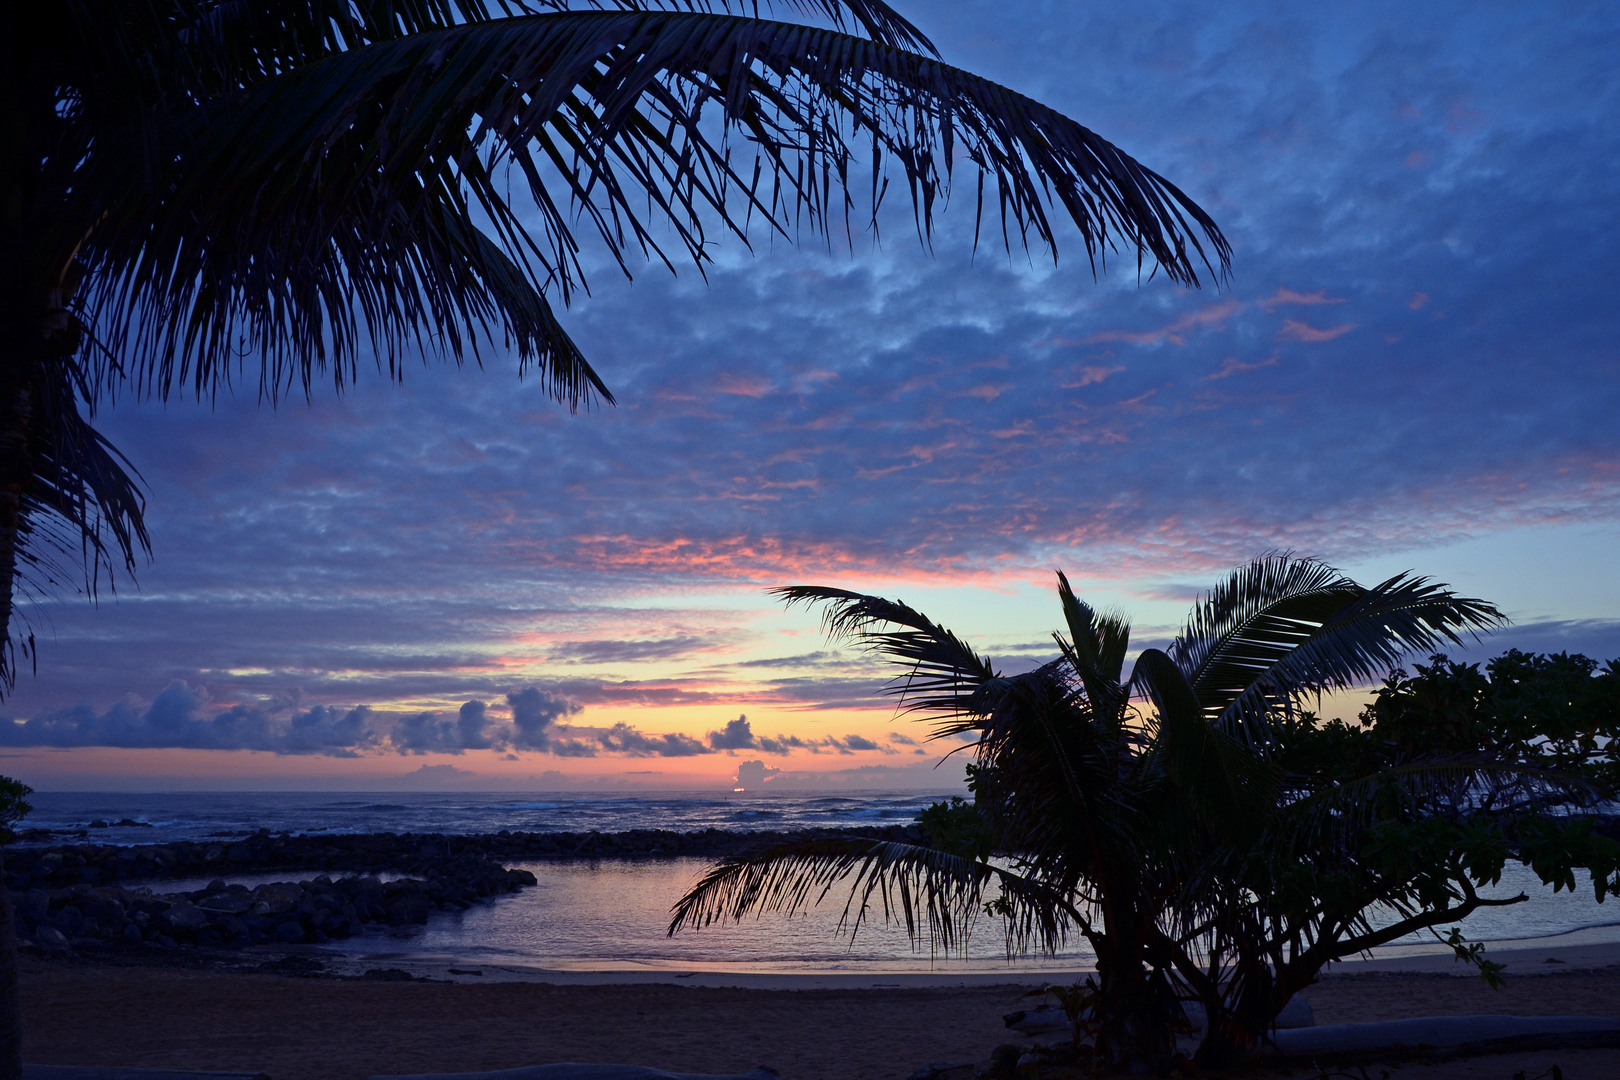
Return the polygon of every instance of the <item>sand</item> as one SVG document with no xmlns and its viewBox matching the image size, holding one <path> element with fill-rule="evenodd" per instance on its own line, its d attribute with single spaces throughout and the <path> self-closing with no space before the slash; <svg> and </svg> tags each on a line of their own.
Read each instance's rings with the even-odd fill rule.
<svg viewBox="0 0 1620 1080">
<path fill-rule="evenodd" d="M 498 1069 L 553 1061 L 628 1062 L 681 1071 L 741 1072 L 765 1063 L 790 1080 L 900 1080 L 925 1063 L 986 1062 L 994 1045 L 1014 1040 L 1002 1025 L 1001 1014 L 1030 1005 L 1026 985 L 898 986 L 879 988 L 791 988 L 796 980 L 780 975 L 766 985 L 699 985 L 665 975 L 630 985 L 611 975 L 553 983 L 463 975 L 458 982 L 393 983 L 150 967 L 113 967 L 71 958 L 30 955 L 23 960 L 26 1061 L 48 1064 L 91 1064 L 264 1072 L 276 1080 L 353 1080 L 375 1074 Z M 1493 992 L 1476 978 L 1424 971 L 1366 970 L 1332 975 L 1305 992 L 1321 1024 L 1471 1013 L 1620 1015 L 1620 966 L 1544 965 L 1546 957 L 1526 954 L 1504 992 Z M 1477 1057 L 1434 1064 L 1410 1062 L 1389 1068 L 1393 1080 L 1536 1077 L 1558 1064 L 1567 1080 L 1603 1080 L 1620 1075 L 1620 1051 L 1586 1050 Z"/>
</svg>

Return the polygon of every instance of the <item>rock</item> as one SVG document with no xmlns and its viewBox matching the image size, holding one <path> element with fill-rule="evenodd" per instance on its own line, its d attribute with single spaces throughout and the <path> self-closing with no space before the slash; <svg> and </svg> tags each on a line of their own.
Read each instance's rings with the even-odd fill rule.
<svg viewBox="0 0 1620 1080">
<path fill-rule="evenodd" d="M 192 903 L 181 903 L 170 907 L 159 916 L 159 920 L 167 929 L 196 932 L 208 924 L 208 914 Z"/>
<path fill-rule="evenodd" d="M 1019 1059 L 1023 1056 L 1023 1048 L 1015 1044 L 1001 1044 L 992 1051 L 988 1076 L 993 1080 L 1016 1080 Z"/>
<path fill-rule="evenodd" d="M 255 902 L 249 893 L 219 892 L 203 900 L 199 905 L 204 911 L 233 915 L 245 914 L 253 908 Z"/>
<path fill-rule="evenodd" d="M 66 948 L 68 941 L 67 936 L 54 927 L 47 926 L 40 929 L 36 935 L 36 939 L 41 945 L 51 948 Z"/>
<path fill-rule="evenodd" d="M 410 893 L 393 902 L 388 909 L 390 920 L 397 923 L 425 923 L 432 911 L 432 902 L 422 893 Z"/>
<path fill-rule="evenodd" d="M 368 980 L 397 982 L 414 981 L 414 976 L 407 971 L 395 968 L 374 968 L 366 971 L 362 977 Z"/>
<path fill-rule="evenodd" d="M 292 912 L 303 897 L 303 891 L 296 883 L 280 882 L 260 886 L 252 891 L 251 897 L 254 902 L 251 909 L 255 914 L 270 915 L 280 915 Z"/>
</svg>

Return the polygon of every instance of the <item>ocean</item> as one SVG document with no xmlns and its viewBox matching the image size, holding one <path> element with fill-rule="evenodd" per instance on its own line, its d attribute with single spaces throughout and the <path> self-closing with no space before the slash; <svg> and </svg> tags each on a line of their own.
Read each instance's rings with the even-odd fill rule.
<svg viewBox="0 0 1620 1080">
<path fill-rule="evenodd" d="M 384 930 L 322 946 L 335 953 L 381 963 L 419 959 L 577 971 L 639 970 L 890 973 L 1072 970 L 1090 965 L 1093 957 L 1080 939 L 1057 957 L 1009 957 L 997 921 L 982 919 L 962 953 L 935 954 L 873 908 L 856 934 L 838 931 L 847 893 L 835 888 L 815 910 L 793 920 L 770 915 L 668 936 L 669 908 L 709 865 L 701 858 L 514 863 L 536 874 L 537 886 L 464 911 L 436 914 L 426 926 Z M 25 827 L 85 830 L 97 842 L 139 844 L 240 835 L 263 827 L 274 832 L 373 832 L 620 831 L 637 828 L 744 831 L 909 823 L 941 794 L 873 791 L 846 793 L 705 794 L 692 792 L 495 794 L 443 793 L 186 793 L 180 794 L 36 793 Z M 1469 939 L 1490 942 L 1543 941 L 1574 933 L 1620 940 L 1620 902 L 1595 903 L 1589 886 L 1554 894 L 1521 865 L 1510 863 L 1501 883 L 1481 893 L 1492 896 L 1530 895 L 1526 903 L 1476 912 L 1462 927 Z M 148 883 L 158 892 L 200 888 L 207 882 L 167 880 Z M 248 885 L 286 878 L 285 873 L 241 875 L 234 879 Z M 1437 948 L 1427 935 L 1398 943 L 1405 951 Z M 127 819 L 143 824 L 98 826 Z"/>
</svg>

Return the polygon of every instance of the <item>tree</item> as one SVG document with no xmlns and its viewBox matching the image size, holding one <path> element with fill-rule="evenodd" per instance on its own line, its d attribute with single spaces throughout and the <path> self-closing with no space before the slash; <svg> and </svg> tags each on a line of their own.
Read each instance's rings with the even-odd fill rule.
<svg viewBox="0 0 1620 1080">
<path fill-rule="evenodd" d="M 1230 1062 L 1263 1037 L 1277 1011 L 1328 963 L 1422 931 L 1453 945 L 1459 959 L 1478 965 L 1486 979 L 1498 983 L 1500 967 L 1463 939 L 1458 924 L 1480 908 L 1510 906 L 1529 897 L 1482 898 L 1480 887 L 1498 883 L 1507 860 L 1518 859 L 1555 890 L 1577 888 L 1576 870 L 1586 870 L 1597 901 L 1620 888 L 1620 844 L 1596 831 L 1590 812 L 1615 794 L 1615 738 L 1620 735 L 1620 660 L 1600 667 L 1585 656 L 1541 656 L 1510 650 L 1481 669 L 1436 656 L 1409 678 L 1399 669 L 1388 676 L 1355 725 L 1317 722 L 1309 713 L 1275 719 L 1266 744 L 1282 783 L 1264 829 L 1249 842 L 1215 851 L 1179 901 L 1187 945 L 1177 960 L 1188 992 L 1203 1002 L 1212 1022 L 1200 1054 L 1206 1065 Z M 1394 916 L 1373 919 L 1378 908 Z"/>
<path fill-rule="evenodd" d="M 979 215 L 992 185 L 1003 240 L 1056 250 L 1059 221 L 1072 221 L 1095 271 L 1120 248 L 1185 285 L 1226 274 L 1231 250 L 1211 218 L 1173 185 L 1079 124 L 1016 93 L 940 62 L 926 36 L 879 0 L 792 0 L 826 27 L 763 20 L 757 0 L 311 0 L 277 4 L 184 0 L 68 0 L 7 6 L 0 18 L 0 96 L 9 147 L 0 178 L 0 604 L 0 694 L 35 646 L 13 623 L 13 598 L 71 584 L 82 561 L 87 593 L 150 548 L 133 468 L 88 422 L 116 393 L 213 396 L 244 379 L 271 403 L 327 377 L 339 391 L 357 376 L 364 345 L 392 378 L 413 352 L 461 361 L 497 345 L 511 349 L 569 407 L 614 400 L 555 314 L 585 284 L 581 240 L 593 235 L 627 275 L 635 258 L 703 265 L 719 233 L 747 242 L 750 221 L 783 236 L 873 227 L 891 179 L 903 178 L 925 245 L 959 163 L 975 166 Z"/>
<path fill-rule="evenodd" d="M 1131 632 L 1124 616 L 1098 612 L 1075 596 L 1061 572 L 1057 582 L 1067 633 L 1054 634 L 1060 657 L 1026 674 L 1006 676 L 954 634 L 901 602 L 829 588 L 797 586 L 776 590 L 788 604 L 823 603 L 829 636 L 862 644 L 902 669 L 891 686 L 903 711 L 933 721 L 935 737 L 971 736 L 975 758 L 970 778 L 979 835 L 946 807 L 935 816 L 937 847 L 849 840 L 784 846 L 719 862 L 674 907 L 670 933 L 760 911 L 796 912 L 848 879 L 851 889 L 843 924 L 855 932 L 873 902 L 935 948 L 955 947 L 981 908 L 1001 917 L 1010 954 L 1034 948 L 1055 951 L 1076 931 L 1096 955 L 1095 1053 L 1108 1064 L 1164 1067 L 1174 1051 L 1173 1025 L 1182 997 L 1208 998 L 1217 1044 L 1232 1037 L 1225 983 L 1188 985 L 1200 960 L 1223 966 L 1232 947 L 1226 924 L 1211 925 L 1241 889 L 1217 870 L 1263 849 L 1288 779 L 1273 755 L 1277 718 L 1289 719 L 1312 695 L 1369 683 L 1408 654 L 1502 622 L 1497 609 L 1405 573 L 1368 589 L 1318 561 L 1275 554 L 1240 568 L 1203 598 L 1169 649 L 1142 649 L 1129 678 L 1122 676 Z"/>
<path fill-rule="evenodd" d="M 1212 219 L 1173 185 L 1086 128 L 1025 97 L 941 62 L 925 36 L 880 0 L 793 0 L 825 27 L 764 20 L 758 3 L 709 0 L 317 0 L 232 4 L 215 0 L 64 0 L 0 9 L 0 107 L 8 151 L 0 165 L 0 680 L 3 696 L 36 646 L 15 621 L 14 600 L 82 581 L 88 594 L 151 548 L 134 468 L 89 422 L 118 393 L 213 396 L 247 380 L 272 404 L 325 378 L 339 391 L 357 376 L 364 345 L 392 378 L 412 353 L 476 362 L 488 348 L 510 349 L 570 408 L 614 399 L 555 315 L 584 284 L 581 235 L 593 235 L 627 275 L 635 258 L 703 265 L 717 233 L 747 242 L 751 220 L 783 236 L 872 226 L 896 166 L 925 245 L 959 162 L 976 167 L 979 214 L 991 186 L 1004 241 L 1056 250 L 1060 220 L 1074 224 L 1094 271 L 1121 249 L 1185 285 L 1226 274 L 1231 250 Z M 0 1080 L 17 1076 L 16 1043 L 0 1046 Z M 855 212 L 854 193 L 866 183 L 866 214 Z"/>
</svg>

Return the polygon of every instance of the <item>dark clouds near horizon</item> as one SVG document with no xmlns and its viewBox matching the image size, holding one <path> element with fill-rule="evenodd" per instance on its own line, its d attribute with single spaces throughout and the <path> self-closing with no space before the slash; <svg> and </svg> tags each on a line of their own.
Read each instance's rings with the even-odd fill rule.
<svg viewBox="0 0 1620 1080">
<path fill-rule="evenodd" d="M 262 411 L 249 397 L 216 407 L 119 403 L 101 422 L 149 481 L 157 562 L 113 604 L 57 604 L 40 614 L 41 675 L 18 686 L 18 716 L 98 703 L 81 722 L 93 729 L 128 691 L 156 697 L 171 680 L 358 700 L 505 693 L 500 676 L 477 674 L 491 643 L 535 625 L 582 625 L 581 639 L 554 651 L 553 663 L 720 662 L 728 642 L 703 626 L 613 630 L 604 611 L 623 590 L 810 579 L 902 566 L 945 575 L 1082 557 L 1119 571 L 1197 576 L 1270 547 L 1297 546 L 1343 561 L 1415 541 L 1536 523 L 1608 522 L 1620 517 L 1620 308 L 1609 294 L 1620 267 L 1619 11 L 1612 5 L 1201 5 L 1177 2 L 1109 9 L 1045 4 L 902 4 L 954 61 L 1063 109 L 1169 177 L 1215 214 L 1236 248 L 1231 289 L 1190 292 L 1137 276 L 1126 254 L 1096 284 L 1072 235 L 1057 268 L 985 245 L 970 253 L 971 206 L 953 206 L 930 258 L 897 213 L 877 250 L 859 236 L 854 256 L 757 237 L 757 255 L 724 246 L 707 278 L 648 269 L 626 286 L 604 266 L 566 322 L 622 403 L 571 417 L 500 361 L 483 371 L 408 371 L 403 388 L 372 378 L 343 399 Z M 704 684 L 557 681 L 569 700 L 710 703 Z M 771 685 L 804 701 L 847 701 L 876 687 L 870 672 L 848 682 L 813 671 Z M 441 715 L 418 724 L 423 748 L 492 738 L 477 716 Z M 1614 621 L 1547 623 L 1541 638 L 1596 652 L 1618 638 Z M 520 737 L 553 754 L 602 750 L 601 741 L 552 742 L 553 717 Z M 616 734 L 621 753 L 718 750 L 706 736 L 656 747 Z M 304 725 L 314 753 L 348 721 L 324 715 Z"/>
</svg>

